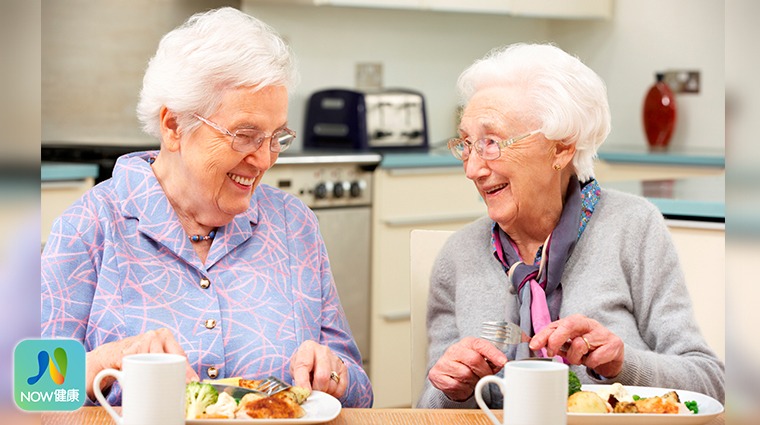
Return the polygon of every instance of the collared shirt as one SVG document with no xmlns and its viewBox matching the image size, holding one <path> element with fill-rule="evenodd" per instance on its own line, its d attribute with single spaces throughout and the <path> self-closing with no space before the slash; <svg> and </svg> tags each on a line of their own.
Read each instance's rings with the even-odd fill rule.
<svg viewBox="0 0 760 425">
<path fill-rule="evenodd" d="M 138 152 L 118 158 L 112 178 L 96 186 L 62 214 L 55 222 L 42 256 L 42 337 L 78 338 L 89 351 L 103 344 L 164 327 L 169 329 L 187 354 L 189 362 L 201 379 L 238 376 L 256 380 L 272 374 L 290 382 L 289 358 L 304 340 L 313 340 L 331 348 L 349 368 L 350 383 L 341 402 L 348 407 L 370 407 L 373 393 L 340 303 L 315 215 L 296 197 L 262 184 L 253 193 L 249 209 L 218 229 L 206 261 L 202 264 L 147 161 L 157 152 Z M 121 392 L 116 385 L 109 395 L 109 402 L 120 403 Z"/>
</svg>

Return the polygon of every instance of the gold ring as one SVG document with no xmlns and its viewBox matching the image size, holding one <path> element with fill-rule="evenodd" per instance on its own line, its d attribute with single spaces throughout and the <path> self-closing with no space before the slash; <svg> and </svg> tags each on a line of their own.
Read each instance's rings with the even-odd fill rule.
<svg viewBox="0 0 760 425">
<path fill-rule="evenodd" d="M 341 383 L 340 382 L 340 378 L 339 374 L 335 371 L 331 371 L 330 375 L 330 379 L 334 381 L 337 384 Z"/>
<path fill-rule="evenodd" d="M 585 336 L 582 336 L 582 338 L 585 342 L 587 346 L 588 352 L 593 351 L 593 349 L 590 343 Z"/>
</svg>

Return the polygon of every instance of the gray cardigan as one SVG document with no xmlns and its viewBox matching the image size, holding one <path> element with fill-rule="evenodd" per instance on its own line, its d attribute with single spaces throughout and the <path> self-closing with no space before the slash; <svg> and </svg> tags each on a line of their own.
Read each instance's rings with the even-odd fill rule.
<svg viewBox="0 0 760 425">
<path fill-rule="evenodd" d="M 603 384 L 617 382 L 628 385 L 682 389 L 703 393 L 724 402 L 724 365 L 707 345 L 695 321 L 690 298 L 670 234 L 659 210 L 644 198 L 612 190 L 604 190 L 587 227 L 568 261 L 562 277 L 563 296 L 560 317 L 578 313 L 595 319 L 619 336 L 625 342 L 625 357 L 622 373 L 608 381 L 596 379 L 587 373 L 584 365 L 572 367 L 583 383 Z M 494 257 L 491 242 L 492 221 L 486 216 L 453 233 L 439 254 L 432 272 L 427 315 L 428 337 L 428 363 L 425 375 L 449 346 L 466 336 L 478 336 L 481 321 L 504 319 L 519 323 L 517 299 L 500 264 Z M 427 381 L 417 407 L 436 408 L 477 408 L 474 396 L 463 402 L 453 402 Z M 494 397 L 495 407 L 501 403 L 500 394 Z M 490 403 L 491 395 L 485 390 L 484 399 Z"/>
</svg>

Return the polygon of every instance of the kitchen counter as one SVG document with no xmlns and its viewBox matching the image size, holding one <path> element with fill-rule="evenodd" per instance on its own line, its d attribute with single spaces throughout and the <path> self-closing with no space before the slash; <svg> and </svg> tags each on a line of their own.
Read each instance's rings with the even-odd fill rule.
<svg viewBox="0 0 760 425">
<path fill-rule="evenodd" d="M 96 179 L 98 176 L 98 167 L 96 164 L 78 163 L 65 163 L 41 162 L 41 182 L 82 180 L 88 178 Z"/>
<path fill-rule="evenodd" d="M 671 147 L 663 151 L 650 151 L 647 146 L 641 145 L 634 146 L 614 146 L 602 147 L 598 153 L 598 158 L 604 161 L 626 163 L 653 164 L 721 167 L 725 167 L 725 157 L 724 152 L 714 149 L 683 148 Z"/>
<path fill-rule="evenodd" d="M 428 152 L 398 153 L 383 153 L 380 167 L 385 169 L 404 168 L 437 167 L 453 167 L 462 168 L 462 161 L 455 158 L 448 149 L 434 149 Z"/>
<path fill-rule="evenodd" d="M 667 219 L 702 221 L 725 223 L 725 176 L 714 177 L 710 176 L 668 180 L 640 180 L 611 182 L 600 185 L 604 188 L 615 189 L 645 197 L 657 206 Z"/>
<path fill-rule="evenodd" d="M 647 180 L 637 179 L 603 182 L 600 186 L 617 189 L 646 197 L 658 207 L 666 218 L 673 219 L 708 221 L 724 223 L 725 219 L 725 175 L 721 174 L 714 176 L 686 177 L 682 178 Z M 707 168 L 724 168 L 725 159 L 722 153 L 712 150 L 686 150 L 672 149 L 662 152 L 650 152 L 643 146 L 639 148 L 635 147 L 599 151 L 599 159 L 608 162 L 673 165 L 678 166 L 703 166 Z M 380 165 L 380 169 L 390 169 L 442 167 L 462 167 L 461 162 L 452 156 L 449 151 L 438 148 L 427 153 L 384 153 Z"/>
<path fill-rule="evenodd" d="M 656 205 L 667 218 L 725 222 L 725 176 L 716 177 L 700 177 L 666 180 L 631 180 L 602 183 L 602 188 L 612 188 L 646 197 Z M 381 156 L 375 153 L 285 152 L 277 162 L 283 164 L 313 161 L 364 161 L 370 166 L 380 161 L 380 168 L 386 169 L 409 168 L 451 167 L 461 168 L 461 163 L 448 152 L 440 151 L 425 153 L 385 153 Z M 54 181 L 77 180 L 89 177 L 98 178 L 98 166 L 94 164 L 76 163 L 43 162 L 41 168 L 41 180 L 45 182 Z M 680 157 L 699 158 L 694 160 L 714 164 L 719 163 L 715 157 L 688 154 Z M 631 152 L 631 159 L 638 155 L 646 156 L 644 152 L 638 154 Z M 679 154 L 669 154 L 675 160 L 679 159 Z"/>
<path fill-rule="evenodd" d="M 374 169 L 381 161 L 383 157 L 380 153 L 370 152 L 338 151 L 314 150 L 305 150 L 299 151 L 289 150 L 280 154 L 275 164 L 315 164 L 356 164 Z"/>
<path fill-rule="evenodd" d="M 601 149 L 598 153 L 598 159 L 610 163 L 630 163 L 639 164 L 716 167 L 721 168 L 725 167 L 725 159 L 724 152 L 713 149 L 679 148 L 671 148 L 665 151 L 649 151 L 646 146 L 615 146 Z M 380 165 L 382 168 L 441 167 L 451 166 L 461 167 L 461 162 L 452 156 L 446 148 L 438 147 L 426 152 L 400 153 L 383 153 L 383 159 Z"/>
</svg>

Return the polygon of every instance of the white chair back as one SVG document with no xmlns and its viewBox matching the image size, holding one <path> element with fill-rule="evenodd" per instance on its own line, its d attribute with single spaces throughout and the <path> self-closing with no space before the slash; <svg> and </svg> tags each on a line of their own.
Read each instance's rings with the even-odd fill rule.
<svg viewBox="0 0 760 425">
<path fill-rule="evenodd" d="M 410 232 L 410 281 L 411 292 L 410 296 L 411 310 L 411 406 L 415 407 L 427 379 L 427 348 L 428 344 L 426 320 L 428 292 L 431 271 L 435 260 L 441 248 L 453 231 L 433 230 L 425 230 L 417 229 Z"/>
</svg>

